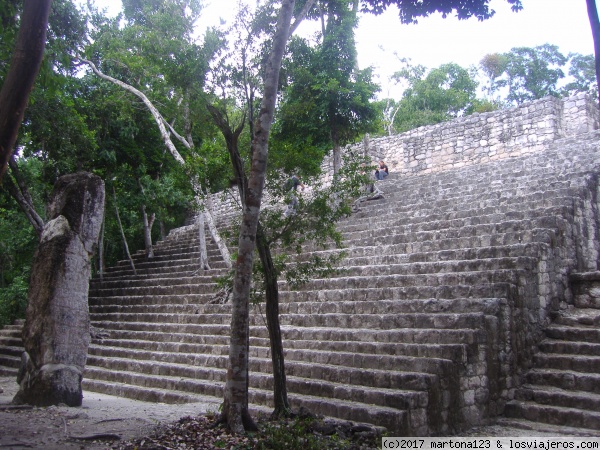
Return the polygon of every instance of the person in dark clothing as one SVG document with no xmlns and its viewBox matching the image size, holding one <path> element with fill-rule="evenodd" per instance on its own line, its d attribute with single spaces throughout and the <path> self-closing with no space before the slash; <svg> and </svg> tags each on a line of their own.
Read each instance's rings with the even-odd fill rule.
<svg viewBox="0 0 600 450">
<path fill-rule="evenodd" d="M 382 180 L 386 177 L 387 177 L 389 173 L 387 165 L 385 164 L 383 160 L 380 160 L 379 163 L 378 167 L 375 172 L 375 178 L 378 180 Z"/>
<path fill-rule="evenodd" d="M 305 189 L 305 185 L 300 181 L 299 177 L 295 174 L 293 174 L 286 184 L 287 190 L 291 192 L 290 198 L 290 202 L 287 207 L 286 211 L 284 213 L 286 217 L 291 216 L 295 214 L 298 206 L 299 206 L 299 201 L 296 193 L 299 186 L 303 190 Z"/>
</svg>

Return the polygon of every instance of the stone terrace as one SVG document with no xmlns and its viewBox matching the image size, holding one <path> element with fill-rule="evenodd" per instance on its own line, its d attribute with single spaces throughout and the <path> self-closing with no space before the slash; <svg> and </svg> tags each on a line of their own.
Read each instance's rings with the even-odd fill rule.
<svg viewBox="0 0 600 450">
<path fill-rule="evenodd" d="M 597 204 L 600 132 L 592 132 L 552 141 L 534 152 L 425 174 L 393 174 L 378 185 L 385 194 L 383 199 L 365 203 L 360 211 L 339 225 L 348 249 L 339 275 L 311 281 L 296 291 L 281 283 L 281 316 L 290 399 L 294 407 L 304 406 L 315 413 L 388 427 L 392 435 L 449 435 L 505 415 L 506 420 L 526 420 L 584 428 L 591 432 L 600 429 L 600 334 L 598 251 Z M 210 249 L 213 270 L 198 272 L 195 225 L 176 230 L 155 248 L 156 257 L 147 261 L 140 252 L 136 257 L 137 277 L 124 261 L 90 286 L 90 310 L 97 333 L 90 350 L 84 381 L 85 389 L 153 401 L 182 402 L 206 395 L 221 397 L 225 378 L 231 305 L 209 304 L 217 288 L 214 277 L 225 273 L 215 248 Z M 250 401 L 256 409 L 270 406 L 272 386 L 268 336 L 260 306 L 253 311 L 251 322 Z M 21 349 L 17 324 L 2 331 L 0 357 L 4 373 L 15 374 Z M 322 253 L 337 251 L 312 249 Z"/>
</svg>

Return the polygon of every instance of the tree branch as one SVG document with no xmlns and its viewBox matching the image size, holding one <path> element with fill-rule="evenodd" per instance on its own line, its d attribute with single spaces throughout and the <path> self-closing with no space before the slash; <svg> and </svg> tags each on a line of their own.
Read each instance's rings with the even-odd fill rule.
<svg viewBox="0 0 600 450">
<path fill-rule="evenodd" d="M 315 0 L 308 0 L 305 5 L 303 9 L 301 10 L 293 24 L 291 24 L 289 32 L 289 36 L 291 36 L 295 31 L 302 21 L 303 21 L 315 2 Z"/>
<path fill-rule="evenodd" d="M 156 122 L 162 137 L 164 143 L 174 158 L 181 164 L 185 164 L 185 161 L 175 147 L 169 136 L 169 134 L 165 126 L 166 121 L 155 106 L 152 103 L 145 94 L 132 86 L 103 73 L 96 67 L 94 63 L 79 56 L 78 60 L 88 65 L 97 76 L 122 88 L 133 94 L 142 100 L 151 113 Z M 188 146 L 190 144 L 186 142 Z"/>
</svg>

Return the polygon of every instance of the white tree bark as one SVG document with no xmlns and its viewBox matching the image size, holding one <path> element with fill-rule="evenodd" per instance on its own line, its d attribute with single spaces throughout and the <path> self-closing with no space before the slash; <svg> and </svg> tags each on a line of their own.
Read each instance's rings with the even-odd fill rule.
<svg viewBox="0 0 600 450">
<path fill-rule="evenodd" d="M 142 100 L 152 115 L 159 129 L 162 138 L 167 148 L 176 161 L 182 165 L 185 165 L 185 161 L 172 142 L 169 131 L 188 148 L 192 148 L 192 145 L 176 132 L 166 121 L 157 109 L 143 92 L 121 81 L 103 73 L 98 69 L 94 63 L 79 56 L 80 61 L 88 65 L 97 76 L 114 84 L 135 95 Z M 210 212 L 205 211 L 204 215 L 213 239 L 218 247 L 227 267 L 232 267 L 231 256 L 225 244 L 221 238 L 215 225 Z M 192 183 L 198 199 L 200 199 L 201 193 L 196 179 Z M 200 242 L 201 251 L 206 252 L 206 240 Z"/>
<path fill-rule="evenodd" d="M 206 242 L 205 233 L 205 215 L 203 210 L 199 210 L 198 216 L 199 238 L 199 242 Z M 206 245 L 200 245 L 200 250 L 199 265 L 202 270 L 210 270 Z"/>
</svg>

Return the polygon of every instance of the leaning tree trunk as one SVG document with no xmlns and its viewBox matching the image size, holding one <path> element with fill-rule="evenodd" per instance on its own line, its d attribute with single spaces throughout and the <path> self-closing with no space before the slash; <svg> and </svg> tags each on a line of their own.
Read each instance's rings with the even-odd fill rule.
<svg viewBox="0 0 600 450">
<path fill-rule="evenodd" d="M 0 180 L 3 176 L 12 153 L 32 88 L 42 62 L 46 39 L 46 34 L 51 0 L 24 0 L 23 12 L 20 18 L 21 22 L 18 35 L 9 70 L 0 91 Z"/>
<path fill-rule="evenodd" d="M 265 280 L 267 326 L 269 334 L 274 385 L 273 391 L 274 395 L 274 410 L 272 416 L 277 417 L 286 416 L 290 415 L 291 409 L 288 398 L 282 339 L 279 316 L 279 302 L 278 279 L 277 271 L 274 265 L 268 241 L 263 228 L 259 220 L 257 231 L 257 248 L 264 272 Z"/>
<path fill-rule="evenodd" d="M 143 92 L 128 84 L 102 73 L 93 62 L 80 57 L 80 61 L 87 64 L 97 76 L 118 86 L 138 97 L 144 104 L 153 117 L 158 128 L 164 143 L 171 154 L 176 161 L 183 166 L 185 166 L 185 161 L 176 148 L 171 139 L 170 134 L 167 130 L 167 126 L 173 135 L 189 149 L 193 148 L 193 143 L 189 142 L 175 132 L 168 124 L 157 109 Z M 206 212 L 205 218 L 213 239 L 217 245 L 222 256 L 228 268 L 232 268 L 231 257 L 227 247 L 221 238 L 209 212 Z M 202 197 L 196 177 L 192 177 L 192 184 L 198 198 Z M 206 246 L 205 242 L 200 242 L 200 246 Z"/>
<path fill-rule="evenodd" d="M 223 413 L 231 432 L 242 433 L 253 425 L 248 412 L 248 350 L 247 343 L 249 339 L 249 301 L 256 236 L 262 198 L 266 174 L 268 151 L 268 141 L 274 114 L 281 63 L 289 34 L 291 19 L 295 2 L 294 0 L 282 0 L 279 17 L 271 51 L 265 73 L 264 95 L 252 143 L 252 163 L 240 229 L 238 253 L 233 288 L 231 334 L 229 353 L 229 360 L 224 397 Z"/>
<path fill-rule="evenodd" d="M 89 280 L 91 272 L 91 259 L 97 243 L 103 217 L 104 205 L 104 182 L 97 176 L 83 172 L 62 177 L 57 181 L 48 210 L 49 220 L 44 227 L 39 246 L 34 254 L 23 337 L 24 351 L 17 381 L 21 387 L 12 402 L 42 406 L 57 405 L 63 403 L 69 406 L 80 406 L 82 402 L 82 390 L 81 385 L 90 339 L 90 324 L 88 300 Z"/>
<path fill-rule="evenodd" d="M 26 216 L 28 220 L 33 227 L 39 239 L 40 238 L 45 222 L 39 215 L 35 209 L 33 199 L 23 178 L 13 155 L 8 162 L 10 168 L 9 172 L 4 178 L 3 185 L 19 206 Z"/>
<path fill-rule="evenodd" d="M 600 105 L 600 20 L 596 4 L 596 0 L 586 0 L 588 15 L 592 33 L 594 43 L 595 61 L 596 80 L 598 89 L 599 103 Z"/>
<path fill-rule="evenodd" d="M 115 211 L 116 217 L 123 243 L 125 251 L 134 275 L 137 275 L 135 265 L 131 256 L 128 245 L 125 233 L 122 224 L 120 217 L 117 201 L 116 192 L 113 185 L 113 195 Z"/>
</svg>

